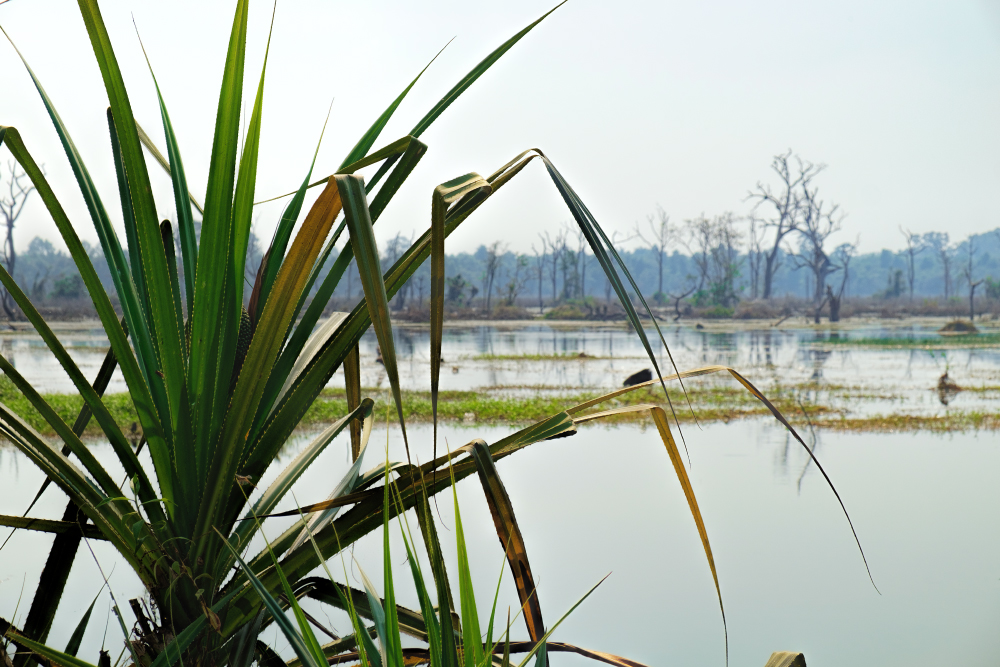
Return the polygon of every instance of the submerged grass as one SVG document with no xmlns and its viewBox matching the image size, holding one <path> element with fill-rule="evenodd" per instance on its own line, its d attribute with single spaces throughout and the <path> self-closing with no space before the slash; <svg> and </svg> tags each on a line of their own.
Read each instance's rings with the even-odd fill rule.
<svg viewBox="0 0 1000 667">
<path fill-rule="evenodd" d="M 606 359 L 608 357 L 603 357 L 589 354 L 585 352 L 568 352 L 564 353 L 532 354 L 531 353 L 515 354 L 482 354 L 471 357 L 471 359 L 481 361 L 570 361 Z M 627 357 L 615 357 L 619 360 Z M 637 356 L 633 358 L 645 358 Z"/>
<path fill-rule="evenodd" d="M 870 337 L 848 338 L 826 338 L 819 340 L 808 341 L 809 345 L 844 347 L 904 348 L 909 349 L 939 349 L 988 347 L 1000 345 L 1000 333 L 975 334 L 944 336 L 908 337 Z"/>
<path fill-rule="evenodd" d="M 841 431 L 863 432 L 1000 430 L 1000 413 L 954 410 L 943 416 L 884 414 L 850 417 L 842 407 L 825 404 L 825 398 L 841 401 L 891 400 L 898 397 L 847 386 L 804 384 L 772 388 L 769 394 L 774 404 L 794 423 Z M 581 403 L 601 395 L 602 391 L 574 392 L 557 387 L 494 387 L 471 391 L 439 391 L 438 419 L 444 422 L 503 425 L 520 425 L 535 422 L 561 412 L 567 404 Z M 761 404 L 739 387 L 694 384 L 687 387 L 693 409 L 679 409 L 677 415 L 681 422 L 723 422 L 769 415 Z M 346 392 L 340 388 L 326 388 L 300 422 L 304 427 L 332 423 L 348 412 Z M 137 415 L 128 393 L 106 394 L 103 402 L 124 432 L 136 443 L 141 436 Z M 54 435 L 51 428 L 5 376 L 0 375 L 0 401 L 21 412 L 31 426 L 44 435 Z M 401 390 L 405 420 L 417 423 L 430 423 L 432 419 L 430 391 Z M 79 395 L 55 393 L 43 395 L 60 416 L 69 421 L 78 413 L 83 403 Z M 662 403 L 662 394 L 651 387 L 626 394 L 608 403 L 609 408 Z M 377 410 L 393 403 L 389 389 L 364 388 L 364 394 L 374 399 Z M 645 413 L 625 412 L 603 420 L 604 423 L 644 423 L 649 421 Z M 977 393 L 1000 391 L 1000 385 L 967 388 Z M 810 394 L 807 421 L 799 403 L 804 394 Z M 100 436 L 100 428 L 92 422 L 84 433 L 88 436 Z"/>
</svg>

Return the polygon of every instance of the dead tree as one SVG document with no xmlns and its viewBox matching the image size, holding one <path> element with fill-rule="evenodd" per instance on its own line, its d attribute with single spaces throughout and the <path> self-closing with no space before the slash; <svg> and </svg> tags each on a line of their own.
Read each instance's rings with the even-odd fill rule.
<svg viewBox="0 0 1000 667">
<path fill-rule="evenodd" d="M 840 230 L 843 218 L 838 205 L 827 206 L 818 196 L 818 188 L 810 188 L 807 182 L 801 188 L 798 231 L 800 239 L 799 251 L 790 253 L 790 258 L 795 268 L 809 268 L 813 278 L 813 302 L 818 305 L 824 300 L 826 278 L 839 269 L 826 252 L 825 245 L 831 235 Z"/>
<path fill-rule="evenodd" d="M 487 254 L 483 280 L 483 289 L 485 301 L 485 311 L 488 315 L 491 309 L 491 299 L 495 282 L 496 276 L 507 248 L 506 244 L 500 241 L 496 241 L 486 247 Z"/>
<path fill-rule="evenodd" d="M 514 269 L 505 271 L 509 280 L 504 287 L 504 302 L 506 306 L 511 307 L 515 306 L 518 297 L 523 290 L 530 277 L 528 257 L 525 255 L 516 255 L 514 258 Z"/>
<path fill-rule="evenodd" d="M 927 248 L 921 235 L 915 233 L 900 226 L 899 229 L 906 242 L 906 247 L 904 251 L 907 265 L 907 277 L 909 289 L 910 301 L 912 302 L 914 295 L 915 271 L 915 259 L 917 255 Z"/>
<path fill-rule="evenodd" d="M 944 298 L 948 299 L 950 295 L 951 279 L 951 266 L 954 250 L 949 243 L 949 234 L 942 232 L 930 232 L 923 235 L 922 242 L 927 247 L 936 255 L 942 268 L 942 275 Z"/>
<path fill-rule="evenodd" d="M 765 254 L 762 247 L 766 231 L 763 220 L 752 214 L 746 218 L 748 223 L 747 244 L 747 260 L 750 276 L 751 298 L 755 300 L 760 297 L 762 276 L 762 267 Z"/>
<path fill-rule="evenodd" d="M 658 271 L 658 287 L 657 292 L 654 296 L 654 300 L 660 300 L 664 294 L 663 277 L 668 244 L 678 239 L 678 228 L 670 223 L 670 219 L 663 208 L 658 204 L 656 214 L 647 216 L 647 221 L 649 228 L 649 239 L 643 234 L 637 222 L 635 226 L 635 234 L 644 243 L 655 252 Z"/>
<path fill-rule="evenodd" d="M 16 222 L 22 213 L 30 195 L 35 189 L 24 171 L 20 169 L 17 163 L 13 161 L 8 161 L 8 168 L 10 175 L 6 185 L 7 192 L 0 199 L 0 221 L 3 225 L 4 236 L 0 258 L 8 274 L 13 277 L 15 271 L 17 258 L 13 235 Z M 17 311 L 13 298 L 6 289 L 0 289 L 0 304 L 9 320 L 17 319 Z"/>
<path fill-rule="evenodd" d="M 544 272 L 546 260 L 545 245 L 545 239 L 542 237 L 542 251 L 541 253 L 536 249 L 534 244 L 532 244 L 532 249 L 535 261 L 533 269 L 538 286 L 538 302 L 539 314 L 543 313 L 543 294 L 542 294 L 544 279 Z"/>
<path fill-rule="evenodd" d="M 736 227 L 737 219 L 732 213 L 728 212 L 710 219 L 702 216 L 685 222 L 686 237 L 681 241 L 689 251 L 698 273 L 695 291 L 707 290 L 715 304 L 725 307 L 732 307 L 738 299 L 735 284 L 739 271 L 740 260 L 739 256 L 742 239 L 742 235 Z"/>
<path fill-rule="evenodd" d="M 685 235 L 682 242 L 690 254 L 691 259 L 698 271 L 695 291 L 702 291 L 710 282 L 711 255 L 714 239 L 713 221 L 703 215 L 696 218 L 685 221 Z"/>
<path fill-rule="evenodd" d="M 829 305 L 829 322 L 840 322 L 840 309 L 850 276 L 849 264 L 858 251 L 858 239 L 853 243 L 842 244 L 833 252 L 833 257 L 841 273 L 841 283 L 839 288 L 835 293 L 829 283 L 826 287 L 827 294 L 826 301 Z"/>
<path fill-rule="evenodd" d="M 800 222 L 799 216 L 804 191 L 808 189 L 812 181 L 825 167 L 801 160 L 798 156 L 794 157 L 795 166 L 791 165 L 792 157 L 792 150 L 777 155 L 773 158 L 771 168 L 778 176 L 780 183 L 778 191 L 773 190 L 770 185 L 758 182 L 755 189 L 748 194 L 748 199 L 755 202 L 752 213 L 754 215 L 763 208 L 771 208 L 771 216 L 761 218 L 762 225 L 772 236 L 764 256 L 762 298 L 767 299 L 771 298 L 774 277 L 781 264 L 781 254 L 783 243 L 788 235 L 798 230 Z"/>
<path fill-rule="evenodd" d="M 559 270 L 559 259 L 566 247 L 566 242 L 565 231 L 561 231 L 553 238 L 546 231 L 542 242 L 547 246 L 550 256 L 549 276 L 551 281 L 552 299 L 553 304 L 558 301 L 558 295 L 557 286 Z"/>
<path fill-rule="evenodd" d="M 962 274 L 969 286 L 969 295 L 970 321 L 974 321 L 974 296 L 976 288 L 985 281 L 984 279 L 974 280 L 974 259 L 977 251 L 976 244 L 976 237 L 970 235 L 966 242 L 967 257 L 965 265 L 962 269 Z"/>
</svg>

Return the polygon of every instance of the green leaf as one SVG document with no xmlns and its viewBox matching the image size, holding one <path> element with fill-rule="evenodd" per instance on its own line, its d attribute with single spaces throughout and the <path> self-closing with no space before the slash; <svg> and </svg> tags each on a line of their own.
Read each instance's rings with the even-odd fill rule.
<svg viewBox="0 0 1000 667">
<path fill-rule="evenodd" d="M 114 418 L 107 409 L 94 389 L 87 381 L 58 338 L 5 269 L 0 265 L 0 280 L 67 373 L 107 436 L 119 460 L 129 475 L 139 475 L 143 490 L 142 497 L 144 501 L 155 498 L 152 486 L 141 464 Z M 117 485 L 109 476 L 74 432 L 62 420 L 48 404 L 13 367 L 6 359 L 0 356 L 0 368 L 14 381 L 25 396 L 60 436 L 109 495 L 117 495 Z M 158 519 L 162 519 L 163 515 L 158 505 L 148 507 Z"/>
<path fill-rule="evenodd" d="M 274 234 L 272 242 L 268 250 L 268 260 L 263 268 L 264 272 L 261 279 L 260 293 L 255 295 L 257 302 L 251 297 L 251 304 L 256 304 L 251 309 L 251 314 L 255 322 L 259 319 L 259 315 L 267 301 L 280 267 L 283 261 L 288 241 L 291 237 L 291 233 L 300 213 L 313 171 L 329 117 L 328 111 L 309 169 L 299 189 L 283 213 Z"/>
<path fill-rule="evenodd" d="M 564 0 L 547 12 L 498 47 L 468 73 L 420 120 L 409 134 L 418 137 L 463 93 L 485 72 L 523 37 L 548 16 L 567 1 Z"/>
<path fill-rule="evenodd" d="M 445 221 L 449 205 L 466 197 L 480 202 L 492 194 L 492 189 L 485 179 L 473 172 L 435 187 L 432 197 L 430 302 L 431 374 L 431 395 L 433 430 L 433 457 L 437 458 L 437 412 L 443 331 L 445 273 Z"/>
<path fill-rule="evenodd" d="M 379 641 L 379 649 L 375 651 L 369 651 L 369 657 L 376 667 L 387 665 L 387 652 L 388 642 L 385 612 L 377 592 L 361 566 L 356 562 L 355 564 L 361 577 L 364 588 L 368 598 L 368 605 Z"/>
<path fill-rule="evenodd" d="M 40 643 L 34 641 L 15 631 L 11 626 L 7 625 L 4 636 L 21 645 L 28 648 L 35 653 L 51 661 L 55 664 L 64 667 L 97 667 L 90 663 L 83 661 L 71 654 L 64 653 Z"/>
<path fill-rule="evenodd" d="M 227 510 L 224 501 L 229 496 L 230 480 L 234 479 L 245 442 L 246 436 L 260 393 L 255 387 L 259 381 L 261 390 L 272 361 L 261 361 L 278 342 L 264 339 L 270 334 L 271 322 L 266 307 L 260 335 L 253 338 L 245 359 L 228 410 L 220 409 L 211 415 L 211 423 L 220 422 L 225 418 L 225 425 L 219 445 L 211 449 L 211 458 L 204 461 L 207 466 L 207 487 L 199 508 L 195 534 L 207 534 L 209 526 L 221 524 L 221 515 Z M 231 232 L 227 257 L 231 274 L 225 281 L 224 300 L 218 362 L 222 375 L 216 378 L 216 406 L 225 405 L 225 396 L 229 394 L 231 370 L 234 366 L 239 332 L 239 316 L 242 308 L 243 286 L 246 253 L 252 217 L 260 137 L 264 82 L 270 39 L 269 31 L 268 45 L 240 162 L 232 208 Z M 201 550 L 209 547 L 206 543 L 200 543 Z M 203 257 L 214 257 L 206 251 Z M 248 394 L 258 394 L 251 399 Z"/>
<path fill-rule="evenodd" d="M 80 531 L 81 527 L 72 521 L 41 519 L 19 516 L 0 515 L 0 525 L 19 529 L 58 534 L 74 531 Z M 83 532 L 88 538 L 103 540 L 104 536 L 93 525 L 83 525 Z"/>
<path fill-rule="evenodd" d="M 453 468 L 449 466 L 455 514 L 460 598 L 463 633 L 463 651 L 465 667 L 478 667 L 483 659 L 482 638 L 466 545 L 457 496 L 455 475 Z"/>
<path fill-rule="evenodd" d="M 586 600 L 593 591 L 604 582 L 609 575 L 606 575 L 586 593 L 566 612 L 559 619 L 546 633 L 542 638 L 521 662 L 517 667 L 524 667 L 527 663 L 536 653 L 541 652 L 544 659 L 545 645 L 548 639 L 564 620 L 585 600 Z M 543 659 L 543 662 L 535 664 L 545 664 Z"/>
<path fill-rule="evenodd" d="M 308 640 L 292 624 L 279 603 L 251 570 L 247 566 L 238 553 L 219 532 L 222 542 L 242 568 L 250 584 L 270 613 L 278 627 L 302 663 L 310 667 L 325 667 L 326 663 L 325 659 L 318 660 L 308 645 Z M 296 600 L 288 586 L 279 565 L 276 569 L 286 589 L 286 595 L 295 610 L 301 613 Z M 306 625 L 305 634 L 312 634 L 310 629 Z M 315 643 L 315 636 L 311 638 Z"/>
<path fill-rule="evenodd" d="M 168 399 L 170 424 L 168 439 L 174 434 L 183 441 L 190 424 L 185 363 L 181 348 L 182 322 L 178 321 L 174 307 L 174 298 L 147 169 L 125 85 L 96 0 L 79 0 L 80 10 L 94 50 L 113 112 L 134 212 L 143 272 L 133 279 L 145 283 L 144 290 L 149 299 L 152 328 L 155 337 L 159 364 Z"/>
<path fill-rule="evenodd" d="M 164 165 L 171 177 L 181 243 L 187 308 L 189 313 L 193 310 L 195 275 L 197 264 L 197 241 L 191 209 L 191 203 L 198 205 L 189 191 L 178 144 L 166 106 L 148 56 L 140 40 L 143 51 L 157 95 L 169 159 L 169 165 Z M 137 131 L 140 141 L 162 161 L 162 156 L 136 122 Z"/>
<path fill-rule="evenodd" d="M 207 479 L 209 465 L 206 454 L 216 448 L 229 395 L 233 350 L 227 351 L 230 364 L 222 364 L 224 344 L 234 340 L 240 322 L 234 292 L 242 293 L 242 279 L 239 285 L 230 284 L 233 246 L 233 197 L 236 178 L 236 159 L 238 149 L 249 0 L 238 0 L 228 48 L 217 110 L 212 152 L 210 160 L 203 222 L 195 281 L 194 309 L 191 314 L 190 371 L 191 400 L 195 411 L 198 463 L 195 473 L 196 479 Z"/>
<path fill-rule="evenodd" d="M 172 498 L 172 480 L 170 472 L 169 454 L 155 406 L 135 356 L 86 250 L 40 169 L 26 149 L 16 128 L 0 126 L 0 142 L 7 146 L 17 161 L 25 170 L 56 224 L 88 290 L 121 368 L 150 448 L 164 497 Z M 35 82 L 45 101 L 75 170 L 82 190 L 96 220 L 106 216 L 93 188 L 93 184 L 59 119 L 40 86 Z"/>
<path fill-rule="evenodd" d="M 105 493 L 111 498 L 119 495 L 118 485 L 97 460 L 89 449 L 72 430 L 58 415 L 54 409 L 44 400 L 3 355 L 0 355 L 0 370 L 10 379 L 38 413 L 53 429 L 74 454 L 78 457 L 85 469 L 94 477 Z M 0 266 L 0 272 L 6 273 L 4 269 Z"/>
<path fill-rule="evenodd" d="M 383 497 L 384 497 L 383 514 L 385 518 L 383 525 L 383 573 L 385 610 L 386 618 L 385 654 L 387 667 L 403 667 L 403 659 L 400 638 L 399 624 L 396 607 L 389 535 L 389 502 L 391 487 L 391 479 L 389 469 L 389 463 L 387 458 Z"/>
<path fill-rule="evenodd" d="M 394 400 L 409 460 L 409 448 L 405 425 L 391 324 L 388 307 L 388 300 L 380 266 L 379 255 L 374 236 L 362 178 L 354 175 L 335 175 L 336 184 L 339 188 L 345 214 L 358 264 L 359 272 L 372 322 L 381 351 Z"/>
<path fill-rule="evenodd" d="M 142 573 L 144 569 L 139 561 L 134 538 L 125 526 L 116 503 L 108 502 L 108 499 L 84 473 L 6 406 L 0 402 L 0 433 L 7 438 L 66 493 L 94 523 L 106 538 L 113 543 L 136 572 Z"/>
<path fill-rule="evenodd" d="M 85 613 L 71 635 L 67 643 L 65 654 L 71 656 L 76 656 L 78 652 L 92 612 L 97 600 L 100 595 L 100 590 L 87 609 Z"/>
</svg>

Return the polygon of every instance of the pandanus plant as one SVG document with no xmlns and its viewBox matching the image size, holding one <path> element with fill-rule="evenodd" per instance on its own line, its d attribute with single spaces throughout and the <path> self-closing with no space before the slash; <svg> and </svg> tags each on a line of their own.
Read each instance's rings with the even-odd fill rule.
<svg viewBox="0 0 1000 667">
<path fill-rule="evenodd" d="M 126 641 L 132 661 L 141 665 L 282 663 L 255 635 L 271 621 L 295 635 L 282 611 L 292 607 L 301 621 L 297 597 L 311 597 L 374 621 L 383 647 L 373 653 L 369 632 L 355 621 L 355 635 L 322 647 L 304 629 L 292 643 L 300 661 L 313 662 L 358 650 L 368 664 L 399 664 L 398 640 L 384 622 L 425 641 L 437 636 L 427 655 L 435 665 L 481 664 L 490 660 L 468 591 L 467 569 L 460 568 L 462 616 L 458 618 L 427 499 L 477 473 L 512 571 L 533 651 L 548 637 L 523 541 L 494 462 L 533 444 L 574 433 L 578 424 L 629 410 L 649 410 L 681 483 L 722 602 L 707 533 L 663 404 L 594 411 L 620 393 L 660 384 L 670 410 L 665 381 L 713 372 L 729 372 L 802 441 L 761 393 L 732 368 L 712 367 L 663 377 L 630 293 L 641 294 L 609 240 L 572 187 L 541 150 L 526 150 L 485 178 L 474 172 L 447 181 L 433 190 L 430 226 L 392 266 L 382 268 L 372 228 L 427 149 L 419 137 L 458 97 L 551 11 L 506 41 L 469 72 L 405 136 L 375 151 L 379 134 L 420 75 L 377 118 L 333 175 L 313 181 L 315 159 L 284 210 L 245 303 L 243 283 L 256 184 L 265 76 L 262 70 L 244 137 L 240 128 L 249 1 L 237 2 L 219 97 L 204 205 L 189 190 L 177 137 L 157 85 L 166 158 L 137 123 L 97 0 L 78 1 L 109 99 L 107 119 L 126 239 L 124 245 L 64 123 L 33 71 L 24 63 L 59 136 L 107 259 L 121 313 L 117 312 L 68 216 L 16 128 L 0 126 L 0 141 L 28 174 L 69 249 L 108 337 L 111 349 L 96 379 L 89 383 L 11 275 L 0 265 L 0 280 L 66 371 L 85 402 L 71 427 L 3 356 L 0 366 L 57 435 L 58 445 L 39 435 L 22 417 L 0 404 L 0 431 L 70 497 L 62 521 L 3 516 L 4 525 L 54 532 L 55 541 L 23 627 L 2 623 L 4 635 L 21 649 L 15 661 L 23 666 L 29 655 L 61 664 L 88 664 L 73 657 L 79 645 L 79 631 L 64 652 L 45 645 L 75 555 L 83 538 L 109 541 L 144 584 L 154 608 L 131 604 L 138 623 Z M 445 239 L 531 161 L 540 161 L 575 219 L 657 370 L 657 379 L 570 408 L 492 444 L 475 439 L 456 460 L 438 452 L 436 414 L 445 286 Z M 420 612 L 396 606 L 387 581 L 385 598 L 308 575 L 354 543 L 412 508 L 435 580 L 436 608 L 423 590 Z M 431 264 L 431 387 L 435 418 L 433 442 L 421 444 L 422 466 L 411 463 L 387 302 L 429 257 Z M 327 501 L 301 508 L 301 518 L 252 557 L 245 552 L 263 523 L 324 448 L 345 429 L 350 433 L 353 462 Z M 362 461 L 373 422 L 373 401 L 361 397 L 358 342 L 371 326 L 380 345 L 408 460 L 363 471 Z M 267 488 L 255 488 L 309 408 L 340 366 L 346 377 L 349 412 L 310 442 Z M 114 369 L 120 368 L 141 425 L 142 440 L 136 449 L 101 401 Z M 365 297 L 352 312 L 322 315 L 352 259 L 357 262 Z M 80 439 L 91 419 L 96 421 L 128 477 L 125 491 Z M 145 153 L 170 174 L 177 228 L 157 214 Z M 294 235 L 309 187 L 323 188 Z M 632 664 L 621 658 L 572 648 L 612 664 Z M 367 167 L 375 171 L 367 181 L 358 172 Z M 640 295 L 641 309 L 656 323 Z"/>
</svg>

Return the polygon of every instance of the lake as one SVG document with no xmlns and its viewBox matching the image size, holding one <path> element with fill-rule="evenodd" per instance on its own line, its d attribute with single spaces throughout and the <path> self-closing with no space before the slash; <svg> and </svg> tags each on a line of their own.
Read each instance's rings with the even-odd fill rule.
<svg viewBox="0 0 1000 667">
<path fill-rule="evenodd" d="M 692 462 L 690 473 L 714 550 L 728 622 L 731 665 L 760 666 L 774 650 L 803 650 L 809 665 L 996 665 L 1000 642 L 1000 525 L 992 514 L 1000 505 L 1000 454 L 992 431 L 876 433 L 818 429 L 808 440 L 844 498 L 881 594 L 874 589 L 838 503 L 802 448 L 774 420 L 750 419 L 683 427 Z M 557 631 L 553 639 L 622 655 L 652 665 L 725 665 L 722 622 L 711 576 L 692 520 L 655 428 L 634 424 L 610 426 L 584 425 L 576 436 L 538 444 L 498 463 L 524 534 L 546 622 L 551 624 L 586 590 L 608 572 L 612 575 Z M 807 327 L 725 330 L 707 322 L 704 330 L 689 324 L 664 331 L 679 367 L 725 364 L 738 368 L 765 391 L 794 384 L 837 397 L 851 413 L 937 415 L 957 410 L 993 410 L 993 386 L 1000 385 L 1000 355 L 995 348 L 923 349 L 857 347 L 827 342 L 832 331 Z M 636 335 L 620 326 L 474 326 L 446 328 L 442 388 L 557 393 L 619 386 L 625 376 L 648 365 Z M 459 485 L 459 497 L 481 611 L 492 599 L 503 556 L 479 483 L 474 476 Z M 20 530 L 0 554 L 0 616 L 12 618 L 23 585 L 20 618 L 29 604 L 51 537 Z M 93 556 L 81 548 L 50 642 L 60 648 L 102 584 Z M 49 392 L 70 390 L 59 367 L 31 335 L 19 333 L 2 337 L 2 350 L 33 382 Z M 20 514 L 41 482 L 41 474 L 14 449 L 0 448 L 0 514 Z M 427 329 L 400 326 L 395 333 L 402 381 L 405 387 L 425 389 L 429 375 Z M 347 438 L 338 439 L 296 488 L 301 504 L 323 500 L 347 467 Z M 933 323 L 869 323 L 835 333 L 861 338 L 933 337 Z M 103 638 L 109 602 L 102 592 L 80 656 L 93 661 L 103 640 L 118 655 L 121 634 L 112 624 Z M 64 336 L 88 377 L 94 375 L 107 346 L 99 331 L 75 331 Z M 121 604 L 142 592 L 138 583 L 103 543 L 93 548 Z M 479 436 L 490 443 L 512 432 L 512 425 L 475 426 L 443 424 L 440 435 L 453 449 Z M 390 458 L 404 458 L 399 430 L 374 430 L 365 467 L 377 465 L 388 444 Z M 378 535 L 355 546 L 356 561 L 380 584 L 381 540 Z M 362 341 L 363 385 L 384 387 L 373 336 Z M 398 601 L 413 608 L 417 603 L 403 568 L 403 544 L 393 539 Z M 454 573 L 454 521 L 449 497 L 441 496 L 442 538 Z M 31 515 L 58 518 L 65 504 L 63 494 L 51 489 Z M 430 455 L 430 426 L 409 426 L 413 454 L 424 460 Z M 943 372 L 968 389 L 943 402 L 934 388 Z M 342 633 L 348 627 L 343 616 L 313 605 L 314 615 Z M 518 601 L 508 573 L 500 590 L 501 615 Z M 118 475 L 109 446 L 94 442 L 94 453 Z M 303 431 L 280 457 L 286 463 L 311 435 Z M 559 655 L 552 660 L 561 666 L 585 664 L 578 656 Z M 356 577 L 357 563 L 346 561 L 349 576 Z"/>
</svg>

